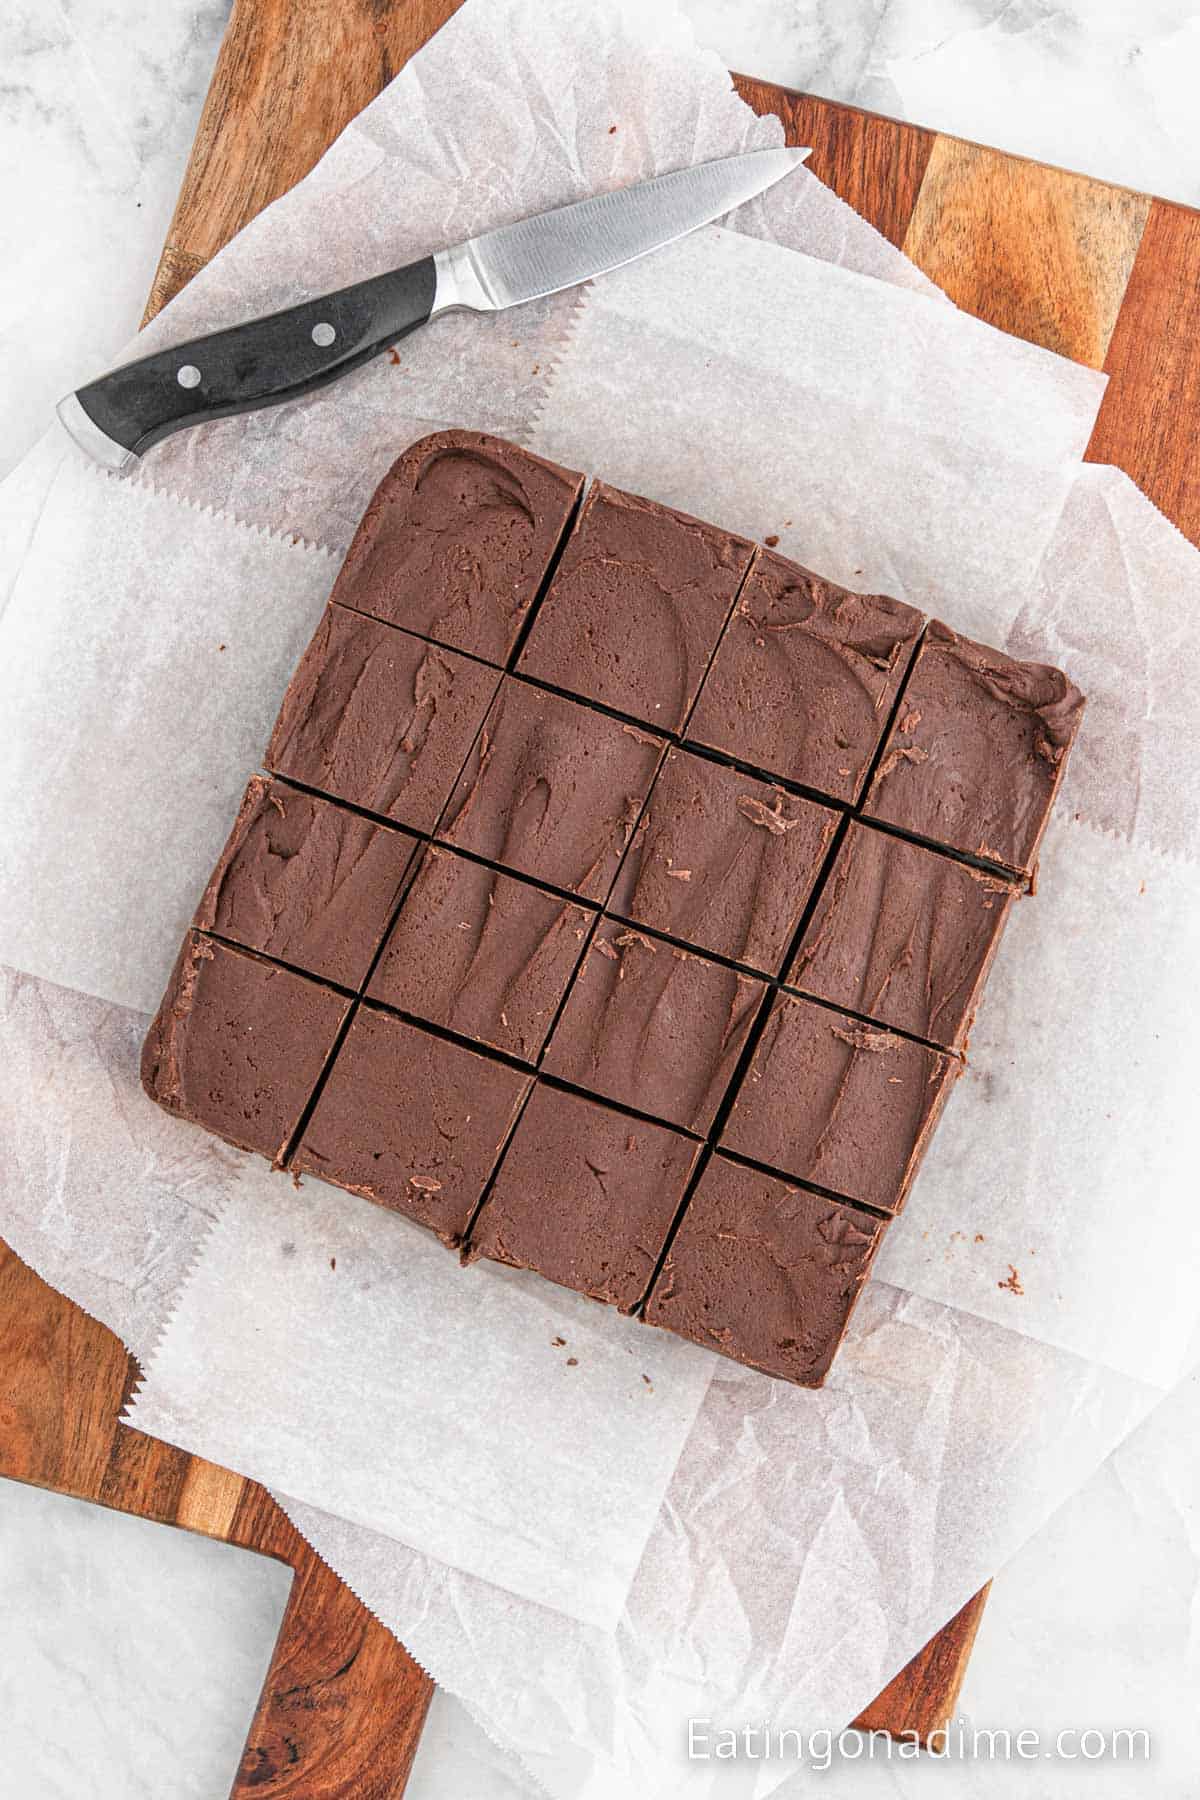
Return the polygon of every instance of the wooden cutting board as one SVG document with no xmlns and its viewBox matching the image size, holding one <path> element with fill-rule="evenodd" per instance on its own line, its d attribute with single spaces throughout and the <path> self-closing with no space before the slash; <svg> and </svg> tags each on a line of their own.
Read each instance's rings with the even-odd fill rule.
<svg viewBox="0 0 1200 1800">
<path fill-rule="evenodd" d="M 1200 538 L 1200 213 L 942 135 L 738 76 L 736 86 L 755 111 L 780 115 L 790 141 L 814 146 L 810 168 L 906 252 L 965 309 L 1008 331 L 1108 372 L 1111 380 L 1088 455 L 1123 467 L 1194 542 Z M 138 1370 L 111 1334 L 49 1288 L 0 1245 L 0 1472 L 259 1550 L 290 1562 L 297 1579 L 233 1792 L 245 1800 L 395 1800 L 403 1791 L 432 1690 L 428 1679 L 309 1549 L 260 1487 L 116 1424 Z M 149 318 L 256 212 L 307 173 L 340 130 L 452 13 L 460 0 L 236 0 L 147 309 Z M 985 1589 L 911 1662 L 862 1716 L 866 1727 L 928 1734 L 953 1712 L 986 1594 Z"/>
</svg>

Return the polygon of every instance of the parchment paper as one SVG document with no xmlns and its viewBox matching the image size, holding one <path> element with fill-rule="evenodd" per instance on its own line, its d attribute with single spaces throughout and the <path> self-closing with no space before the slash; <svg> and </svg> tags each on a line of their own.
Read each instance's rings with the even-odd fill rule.
<svg viewBox="0 0 1200 1800">
<path fill-rule="evenodd" d="M 3 904 L 0 953 L 22 969 L 7 1020 L 4 1229 L 16 1248 L 146 1348 L 191 1255 L 200 1261 L 154 1363 L 144 1405 L 171 1406 L 176 1381 L 200 1390 L 227 1307 L 203 1233 L 220 1212 L 220 1254 L 271 1179 L 229 1152 L 176 1149 L 134 1087 L 132 1054 L 175 941 L 144 888 L 123 916 L 112 895 L 132 874 L 112 852 L 87 897 L 136 943 L 117 951 L 40 868 L 66 821 L 61 790 L 92 791 L 119 722 L 125 763 L 162 756 L 164 713 L 187 796 L 196 746 L 185 684 L 157 711 L 152 666 L 173 670 L 175 630 L 138 640 L 136 613 L 101 573 L 133 542 L 138 583 L 196 596 L 201 566 L 227 606 L 227 542 L 243 529 L 202 509 L 214 502 L 284 534 L 233 556 L 262 583 L 254 652 L 240 651 L 239 680 L 287 664 L 286 640 L 329 583 L 329 558 L 292 537 L 340 547 L 377 473 L 418 428 L 415 413 L 504 428 L 544 447 L 589 430 L 585 466 L 731 523 L 782 534 L 783 547 L 865 587 L 865 574 L 991 640 L 1060 657 L 1093 696 L 1039 898 L 1016 913 L 1043 921 L 1023 949 L 1014 931 L 997 967 L 1013 984 L 978 1096 L 963 1082 L 938 1136 L 969 1157 L 979 1125 L 1024 1146 L 1011 1208 L 991 1169 L 970 1200 L 984 1241 L 954 1270 L 938 1253 L 950 1187 L 933 1158 L 892 1240 L 909 1245 L 911 1293 L 875 1280 L 825 1393 L 801 1394 L 721 1364 L 674 1472 L 615 1632 L 604 1632 L 298 1502 L 300 1526 L 429 1667 L 558 1795 L 668 1794 L 706 1779 L 682 1767 L 685 1712 L 843 1723 L 1150 1407 L 1195 1319 L 1170 1265 L 1188 1260 L 1192 1213 L 1171 1124 L 1180 1090 L 1149 1091 L 1176 1056 L 1194 1090 L 1194 1065 L 1171 1004 L 1154 1016 L 1163 1054 L 1142 1068 L 1128 1158 L 1110 1178 L 1104 1153 L 1128 1127 L 1129 1062 L 1165 989 L 1155 934 L 1180 927 L 1194 888 L 1195 725 L 1173 711 L 1166 674 L 1195 666 L 1196 556 L 1119 477 L 1076 469 L 1099 384 L 960 318 L 893 251 L 804 175 L 745 223 L 850 274 L 711 231 L 659 262 L 657 331 L 647 334 L 615 277 L 551 318 L 441 324 L 408 388 L 404 361 L 308 405 L 181 439 L 133 484 L 63 465 L 59 486 L 19 496 L 18 575 L 0 638 L 28 689 L 23 726 L 47 733 L 85 699 L 90 723 L 41 790 L 44 842 L 21 858 Z M 778 137 L 731 98 L 723 72 L 692 49 L 672 10 L 471 2 L 309 179 L 230 248 L 157 330 L 180 334 L 295 295 L 313 291 L 470 229 L 600 184 Z M 197 825 L 159 784 L 162 913 L 189 904 L 210 861 L 220 799 L 197 795 Z M 1046 1037 L 1034 1094 L 1024 1078 L 1026 1036 L 1092 1005 L 1098 942 L 1130 980 L 1108 1063 L 1090 1038 Z M 331 1370 L 325 1463 L 311 1459 L 327 1506 L 346 1442 L 364 1444 L 379 1475 L 392 1447 L 349 1391 L 338 1414 Z M 1086 1242 L 1092 1273 L 1073 1288 L 1008 1278 L 1008 1260 L 1041 1205 L 1037 1253 L 1072 1271 L 1072 1241 Z M 1064 963 L 1038 940 L 1076 904 L 1064 866 L 1110 877 L 1107 906 L 1095 900 Z M 242 1383 L 246 1455 L 270 1445 L 271 1368 L 222 1370 Z M 119 828 L 145 837 L 132 782 L 109 831 L 70 814 L 80 866 Z M 104 608 L 132 635 L 103 705 L 85 677 L 109 641 Z M 54 545 L 78 531 L 83 483 L 100 488 L 63 605 Z M 904 374 L 915 333 L 941 405 L 914 413 Z M 236 731 L 242 714 L 215 664 L 203 732 Z M 295 1298 L 284 1259 L 257 1294 L 273 1323 Z M 1175 994 L 1194 987 L 1195 943 L 1173 936 Z M 795 361 L 812 331 L 839 324 L 827 365 Z M 1131 1329 L 1099 1330 L 1118 1311 L 1162 1322 L 1147 1345 Z M 5 808 L 36 764 L 18 747 L 0 791 Z M 601 365 L 630 372 L 620 410 L 597 380 Z M 173 509 L 166 543 L 145 528 L 158 505 Z M 132 1196 L 158 1250 L 138 1255 Z M 129 1180 L 92 1182 L 114 1153 Z M 911 516 L 917 501 L 928 512 L 927 559 Z M 1132 1232 L 1168 1265 L 1120 1248 Z M 142 739 L 130 724 L 135 701 L 151 710 Z M 84 655 L 63 645 L 66 630 L 95 641 Z M 402 188 L 409 235 L 392 229 Z"/>
<path fill-rule="evenodd" d="M 1161 1398 L 1160 1391 L 872 1279 L 826 1388 L 808 1396 L 722 1362 L 670 1487 L 615 1635 L 583 1630 L 445 1567 L 434 1566 L 307 1507 L 284 1502 L 297 1525 L 501 1746 L 516 1752 L 549 1794 L 581 1800 L 765 1795 L 790 1772 L 787 1762 L 719 1766 L 686 1760 L 687 1719 L 840 1730 L 1088 1475 Z"/>
<path fill-rule="evenodd" d="M 220 1461 L 299 1496 L 328 1497 L 331 1464 L 337 1466 L 337 1511 L 349 1521 L 375 1527 L 442 1560 L 588 1625 L 613 1628 L 711 1373 L 710 1356 L 531 1276 L 486 1264 L 462 1271 L 430 1233 L 322 1182 L 276 1181 L 268 1194 L 238 1193 L 207 1241 L 189 1296 L 214 1283 L 225 1325 L 215 1340 L 207 1307 L 187 1305 L 172 1319 L 168 1357 L 180 1380 L 154 1383 L 137 1404 L 141 1426 L 176 1444 L 205 1436 Z M 275 1420 L 246 1453 L 247 1374 L 263 1370 Z"/>
</svg>

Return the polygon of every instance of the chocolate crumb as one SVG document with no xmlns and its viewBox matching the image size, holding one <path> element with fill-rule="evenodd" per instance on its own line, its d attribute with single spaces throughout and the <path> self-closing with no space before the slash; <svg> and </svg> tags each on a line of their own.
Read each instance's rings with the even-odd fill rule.
<svg viewBox="0 0 1200 1800">
<path fill-rule="evenodd" d="M 782 796 L 777 796 L 774 807 L 767 807 L 764 802 L 753 796 L 739 795 L 736 801 L 736 807 L 739 813 L 753 824 L 763 827 L 775 835 L 787 832 L 800 822 L 799 818 L 787 820 L 782 813 Z"/>
<path fill-rule="evenodd" d="M 574 1357 L 566 1358 L 566 1366 L 573 1367 L 578 1365 L 578 1359 Z"/>
<path fill-rule="evenodd" d="M 779 544 L 780 539 L 778 534 L 772 534 L 765 537 L 763 541 L 766 547 L 773 549 Z"/>
</svg>

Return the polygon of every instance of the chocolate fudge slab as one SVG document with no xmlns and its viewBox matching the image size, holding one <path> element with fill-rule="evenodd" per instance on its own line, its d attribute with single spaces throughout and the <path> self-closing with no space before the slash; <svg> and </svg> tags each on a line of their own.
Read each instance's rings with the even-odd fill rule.
<svg viewBox="0 0 1200 1800">
<path fill-rule="evenodd" d="M 632 1120 L 596 1102 L 540 1085 L 530 1099 L 491 1191 L 472 1232 L 466 1260 L 486 1258 L 536 1272 L 557 1283 L 628 1312 L 639 1302 L 648 1284 L 689 1179 L 700 1146 L 666 1129 Z"/>
<path fill-rule="evenodd" d="M 432 830 L 454 786 L 499 682 L 498 673 L 482 664 L 332 603 L 327 609 L 289 685 L 265 757 L 271 771 L 421 831 Z"/>
<path fill-rule="evenodd" d="M 583 949 L 592 914 L 541 889 L 431 845 L 399 913 L 369 987 L 369 997 L 528 1061 L 536 1060 Z"/>
<path fill-rule="evenodd" d="M 398 458 L 377 488 L 351 544 L 334 588 L 333 599 L 374 617 L 499 664 L 505 663 L 570 519 L 582 486 L 582 477 L 500 439 L 472 431 L 450 430 L 421 439 Z"/>
<path fill-rule="evenodd" d="M 959 852 L 1030 874 L 1082 715 L 1085 699 L 1060 669 L 1017 660 L 960 636 L 935 620 L 923 640 L 896 720 L 867 798 L 865 813 Z"/>
<path fill-rule="evenodd" d="M 435 1232 L 450 1247 L 458 1244 L 480 1197 L 529 1084 L 530 1077 L 388 1015 L 359 1006 L 291 1164 L 298 1171 L 311 1173 L 411 1218 Z"/>
<path fill-rule="evenodd" d="M 851 823 L 786 978 L 787 985 L 952 1050 L 963 1048 L 1010 908 L 1019 891 L 1014 883 L 984 873 L 934 851 L 857 822 Z"/>
<path fill-rule="evenodd" d="M 568 700 L 506 676 L 449 806 L 440 835 L 450 842 L 548 884 L 596 901 L 605 898 L 651 785 L 664 746 L 660 739 Z"/>
<path fill-rule="evenodd" d="M 722 1135 L 722 1144 L 754 1160 L 769 1163 L 785 1175 L 832 1190 L 847 1199 L 895 1213 L 902 1206 L 961 1063 L 955 1058 L 806 1001 L 781 994 L 776 1000 Z"/>
<path fill-rule="evenodd" d="M 521 671 L 664 729 L 680 729 L 692 705 L 754 550 L 748 541 L 666 507 L 597 482 L 591 487 L 520 660 Z"/>
<path fill-rule="evenodd" d="M 773 975 L 778 973 L 834 834 L 838 815 L 816 804 L 683 750 L 671 749 L 658 772 L 645 813 L 609 901 L 609 910 L 698 947 Z"/>
<path fill-rule="evenodd" d="M 766 989 L 754 979 L 618 924 L 606 920 L 599 925 L 555 1029 L 543 1065 L 548 1073 L 622 1104 L 699 1133 L 707 1131 L 736 1067 L 736 1062 Z"/>
<path fill-rule="evenodd" d="M 646 1305 L 645 1320 L 766 1373 L 811 1388 L 823 1384 L 883 1234 L 885 1221 L 730 1162 L 717 1153 L 706 1166 Z"/>
<path fill-rule="evenodd" d="M 241 1149 L 258 1152 L 274 1161 L 282 1156 L 312 1094 L 351 1002 L 315 981 L 189 931 L 142 1049 L 141 1078 L 146 1094 L 169 1112 L 199 1125 Z"/>
<path fill-rule="evenodd" d="M 245 947 L 288 962 L 317 977 L 356 989 L 366 977 L 371 960 L 396 906 L 417 841 L 403 832 L 370 822 L 341 807 L 257 775 L 249 783 L 232 832 L 202 898 L 193 923 Z"/>
<path fill-rule="evenodd" d="M 857 802 L 924 621 L 922 613 L 883 595 L 858 596 L 774 554 L 759 555 L 718 649 L 686 733 L 689 737 L 773 774 L 847 802 Z"/>
</svg>

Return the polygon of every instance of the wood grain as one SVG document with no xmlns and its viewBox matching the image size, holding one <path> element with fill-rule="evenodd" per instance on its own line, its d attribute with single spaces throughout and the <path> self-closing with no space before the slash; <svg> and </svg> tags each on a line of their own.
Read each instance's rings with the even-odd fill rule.
<svg viewBox="0 0 1200 1800">
<path fill-rule="evenodd" d="M 1093 368 L 1102 368 L 1151 204 L 1147 197 L 1060 170 L 1021 160 L 950 137 L 939 137 L 933 146 L 903 243 L 904 250 L 959 306 L 999 328 Z"/>
<path fill-rule="evenodd" d="M 813 145 L 812 171 L 925 269 L 960 306 L 1006 330 L 1109 371 L 1111 382 L 1089 454 L 1124 468 L 1200 543 L 1200 218 L 1185 209 L 739 75 L 736 88 L 756 111 L 780 116 L 789 142 Z M 404 1786 L 432 1689 L 427 1678 L 316 1557 L 261 1488 L 115 1423 L 138 1372 L 113 1335 L 48 1288 L 0 1245 L 0 1472 L 279 1556 L 297 1571 L 287 1613 L 234 1793 L 276 1800 L 396 1800 Z M 236 0 L 145 314 L 150 318 L 259 210 L 305 175 L 340 131 L 461 3 L 457 0 Z M 928 1736 L 952 1716 L 986 1597 L 985 1588 L 925 1647 L 856 1721 L 862 1728 Z"/>
<path fill-rule="evenodd" d="M 235 0 L 143 320 L 147 321 L 255 215 L 306 175 L 342 130 L 403 66 L 408 59 L 457 10 L 460 0 L 269 0 Z"/>
<path fill-rule="evenodd" d="M 432 1691 L 431 1681 L 325 1566 L 262 1488 L 117 1423 L 140 1372 L 114 1335 L 44 1283 L 0 1242 L 0 1473 L 169 1525 L 183 1525 L 287 1562 L 296 1571 L 284 1619 L 232 1792 L 237 1800 L 394 1800 L 403 1793 Z"/>
<path fill-rule="evenodd" d="M 812 145 L 811 170 L 897 246 L 906 242 L 940 140 L 932 133 L 885 118 L 737 75 L 733 79 L 740 94 L 758 114 L 775 113 L 783 122 L 787 143 Z M 981 1589 L 899 1673 L 854 1723 L 860 1730 L 885 1732 L 900 1739 L 914 1733 L 924 1742 L 952 1718 L 991 1585 Z"/>
<path fill-rule="evenodd" d="M 738 74 L 732 78 L 741 97 L 760 115 L 774 113 L 782 120 L 789 145 L 811 145 L 813 152 L 807 167 L 895 245 L 902 245 L 935 142 L 934 134 L 888 118 L 780 87 Z"/>
<path fill-rule="evenodd" d="M 990 1583 L 970 1599 L 928 1644 L 902 1669 L 853 1723 L 863 1732 L 883 1732 L 895 1738 L 913 1734 L 925 1744 L 952 1720 L 990 1589 Z"/>
<path fill-rule="evenodd" d="M 288 91 L 303 78 L 306 58 L 328 73 L 330 57 L 308 34 L 324 28 L 288 0 L 237 0 L 146 312 L 149 318 L 255 213 L 305 175 L 347 122 L 455 9 L 461 0 L 428 0 L 392 7 L 354 2 L 339 11 L 341 53 L 336 60 L 336 83 L 320 110 L 302 109 L 293 116 L 265 105 L 263 95 Z M 812 170 L 895 244 L 904 241 L 935 142 L 933 134 L 737 75 L 735 85 L 755 111 L 779 114 L 789 142 L 813 145 Z M 872 1728 L 927 1735 L 950 1718 L 986 1597 L 985 1589 L 900 1673 L 864 1716 Z M 225 1501 L 240 1489 L 239 1477 L 229 1475 Z"/>
<path fill-rule="evenodd" d="M 1113 463 L 1126 471 L 1192 542 L 1200 546 L 1200 212 L 1154 200 L 1104 365 L 1110 380 L 1087 454 L 1090 460 Z"/>
</svg>

